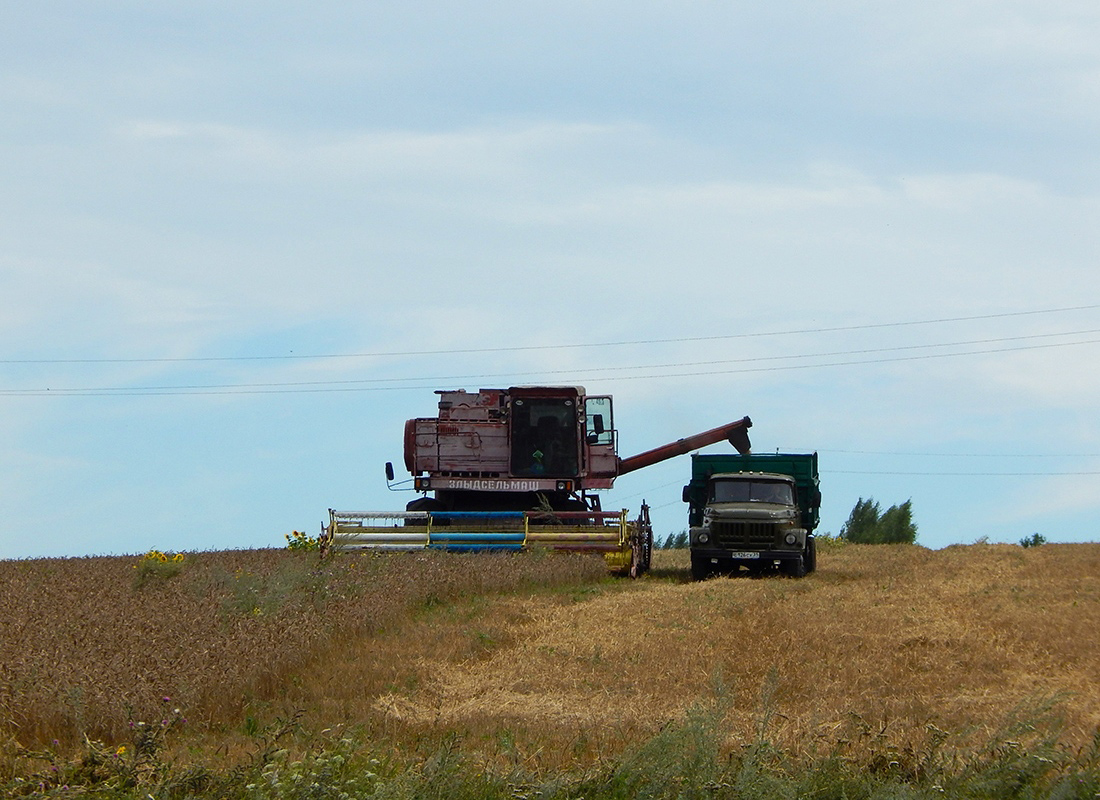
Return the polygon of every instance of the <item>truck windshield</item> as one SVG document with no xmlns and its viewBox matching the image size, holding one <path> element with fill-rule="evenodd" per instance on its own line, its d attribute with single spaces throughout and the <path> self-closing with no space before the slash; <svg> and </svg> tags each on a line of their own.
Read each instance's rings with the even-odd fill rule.
<svg viewBox="0 0 1100 800">
<path fill-rule="evenodd" d="M 740 480 L 721 480 L 713 482 L 710 501 L 718 503 L 729 502 L 762 502 L 789 505 L 793 505 L 793 494 L 789 484 L 777 482 L 751 481 Z"/>
</svg>

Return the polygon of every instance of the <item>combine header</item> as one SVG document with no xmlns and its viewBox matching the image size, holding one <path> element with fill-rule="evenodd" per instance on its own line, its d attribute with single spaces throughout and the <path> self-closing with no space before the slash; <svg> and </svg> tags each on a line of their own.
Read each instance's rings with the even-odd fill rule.
<svg viewBox="0 0 1100 800">
<path fill-rule="evenodd" d="M 639 520 L 627 520 L 627 512 L 592 512 L 493 511 L 485 512 L 340 512 L 330 509 L 330 519 L 322 538 L 323 543 L 343 549 L 364 549 L 398 551 L 437 549 L 459 552 L 491 550 L 500 551 L 542 548 L 565 551 L 602 553 L 611 572 L 638 574 L 648 568 L 653 537 L 645 505 Z"/>
<path fill-rule="evenodd" d="M 413 550 L 433 548 L 455 551 L 546 549 L 602 553 L 611 572 L 637 575 L 649 568 L 653 540 L 648 507 L 643 503 L 638 517 L 629 520 L 627 511 L 603 512 L 597 490 L 611 489 L 616 477 L 723 440 L 729 440 L 740 453 L 749 453 L 749 417 L 625 459 L 618 458 L 610 395 L 587 396 L 583 387 L 517 387 L 502 389 L 439 391 L 438 417 L 408 420 L 404 433 L 404 462 L 421 497 L 408 502 L 405 512 L 352 512 L 331 510 L 321 537 L 323 549 Z M 386 464 L 387 484 L 394 480 L 393 465 Z"/>
</svg>

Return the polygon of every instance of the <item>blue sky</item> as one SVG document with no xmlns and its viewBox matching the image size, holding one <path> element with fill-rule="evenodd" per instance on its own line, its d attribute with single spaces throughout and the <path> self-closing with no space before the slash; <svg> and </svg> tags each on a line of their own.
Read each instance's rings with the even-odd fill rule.
<svg viewBox="0 0 1100 800">
<path fill-rule="evenodd" d="M 824 530 L 836 532 L 860 496 L 888 505 L 910 499 L 923 545 L 1010 540 L 1039 532 L 1052 541 L 1100 540 L 1100 373 L 1093 366 L 1100 346 L 1100 6 L 1088 2 L 930 2 L 921 4 L 648 2 L 560 3 L 131 3 L 4 4 L 0 19 L 0 558 L 281 545 L 289 530 L 316 531 L 328 508 L 400 510 L 411 496 L 386 490 L 382 464 L 400 461 L 403 420 L 435 413 L 434 389 L 566 382 L 613 395 L 623 457 L 750 414 L 756 451 L 820 451 Z M 620 479 L 604 507 L 652 506 L 658 536 L 687 525 L 679 493 L 690 466 L 685 456 Z"/>
</svg>

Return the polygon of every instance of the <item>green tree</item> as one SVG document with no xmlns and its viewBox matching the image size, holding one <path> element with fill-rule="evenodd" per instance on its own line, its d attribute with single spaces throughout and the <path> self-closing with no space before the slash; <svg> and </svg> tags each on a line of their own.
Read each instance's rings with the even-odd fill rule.
<svg viewBox="0 0 1100 800">
<path fill-rule="evenodd" d="M 871 497 L 866 500 L 860 497 L 840 531 L 839 538 L 858 543 L 879 543 L 877 537 L 880 514 L 880 506 Z"/>
<path fill-rule="evenodd" d="M 883 513 L 879 521 L 880 541 L 887 544 L 900 543 L 913 544 L 917 537 L 917 529 L 912 519 L 911 499 L 899 505 L 892 506 Z"/>
<path fill-rule="evenodd" d="M 912 518 L 911 499 L 901 504 L 889 507 L 884 513 L 872 497 L 865 500 L 860 497 L 840 531 L 839 538 L 856 543 L 876 544 L 915 543 L 917 536 L 917 527 Z"/>
<path fill-rule="evenodd" d="M 661 549 L 686 549 L 689 545 L 689 536 L 685 529 L 678 533 L 670 533 L 661 545 Z"/>
</svg>

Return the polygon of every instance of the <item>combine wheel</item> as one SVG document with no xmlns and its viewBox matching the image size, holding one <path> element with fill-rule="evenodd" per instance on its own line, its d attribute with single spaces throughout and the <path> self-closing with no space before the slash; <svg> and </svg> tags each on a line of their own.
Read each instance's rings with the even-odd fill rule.
<svg viewBox="0 0 1100 800">
<path fill-rule="evenodd" d="M 638 519 L 634 523 L 631 537 L 632 551 L 631 577 L 639 577 L 650 569 L 652 560 L 653 538 L 652 526 L 649 516 L 649 507 L 643 502 Z"/>
<path fill-rule="evenodd" d="M 445 505 L 437 499 L 429 497 L 420 497 L 407 503 L 406 508 L 406 512 L 430 512 L 443 511 L 447 510 Z M 413 524 L 406 520 L 405 525 Z"/>
<path fill-rule="evenodd" d="M 425 511 L 430 512 L 446 510 L 446 506 L 437 499 L 428 497 L 421 497 L 407 503 L 406 507 L 406 511 L 411 512 Z"/>
</svg>

